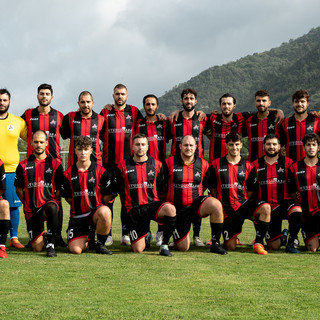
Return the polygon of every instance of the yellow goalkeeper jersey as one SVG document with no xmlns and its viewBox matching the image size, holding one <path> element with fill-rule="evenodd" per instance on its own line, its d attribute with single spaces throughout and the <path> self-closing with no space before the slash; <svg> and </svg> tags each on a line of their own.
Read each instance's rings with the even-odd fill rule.
<svg viewBox="0 0 320 320">
<path fill-rule="evenodd" d="M 18 141 L 19 137 L 20 137 L 27 142 L 27 129 L 26 122 L 21 118 L 12 114 L 8 113 L 8 117 L 4 119 L 0 119 L 0 159 L 4 162 L 5 171 L 9 173 L 11 172 L 15 172 L 20 160 L 18 148 Z"/>
</svg>

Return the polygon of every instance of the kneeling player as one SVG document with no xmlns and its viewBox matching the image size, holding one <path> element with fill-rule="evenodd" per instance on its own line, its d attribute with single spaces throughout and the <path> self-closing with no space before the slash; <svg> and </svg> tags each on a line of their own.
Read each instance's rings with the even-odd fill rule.
<svg viewBox="0 0 320 320">
<path fill-rule="evenodd" d="M 166 168 L 168 179 L 168 184 L 167 201 L 173 203 L 177 209 L 177 218 L 176 227 L 173 233 L 174 242 L 178 250 L 185 251 L 189 250 L 190 244 L 190 230 L 191 222 L 199 218 L 210 216 L 210 220 L 212 239 L 211 252 L 224 255 L 228 253 L 220 244 L 220 239 L 223 227 L 223 212 L 221 202 L 214 198 L 209 196 L 204 196 L 204 192 L 207 188 L 209 180 L 209 164 L 203 159 L 195 155 L 197 146 L 194 137 L 189 134 L 183 137 L 179 146 L 180 152 L 166 160 Z"/>
<path fill-rule="evenodd" d="M 167 256 L 172 256 L 168 248 L 168 242 L 172 234 L 175 225 L 176 215 L 176 211 L 174 206 L 168 202 L 164 202 L 159 200 L 158 192 L 163 189 L 164 182 L 163 167 L 161 162 L 147 155 L 148 147 L 148 140 L 146 135 L 139 133 L 134 136 L 133 141 L 133 156 L 118 165 L 117 177 L 118 191 L 125 206 L 128 216 L 128 226 L 133 252 L 142 252 L 146 246 L 146 242 L 145 238 L 149 231 L 150 221 L 153 220 L 159 224 L 163 224 L 163 241 L 160 247 L 160 255 Z"/>
<path fill-rule="evenodd" d="M 41 130 L 37 130 L 32 136 L 31 144 L 33 148 L 33 154 L 19 164 L 16 171 L 15 182 L 16 191 L 18 196 L 23 203 L 25 216 L 27 223 L 27 228 L 29 235 L 30 243 L 33 251 L 40 252 L 44 246 L 44 220 L 47 220 L 47 242 L 46 247 L 47 253 L 47 257 L 56 257 L 56 253 L 54 247 L 55 239 L 58 223 L 58 214 L 59 208 L 58 204 L 60 199 L 60 186 L 63 174 L 63 170 L 60 162 L 45 153 L 48 142 L 46 133 Z"/>
<path fill-rule="evenodd" d="M 281 230 L 282 220 L 287 219 L 289 223 L 289 236 L 288 243 L 285 250 L 290 253 L 299 253 L 300 251 L 294 247 L 294 240 L 296 239 L 301 226 L 302 209 L 298 203 L 290 197 L 287 182 L 289 168 L 293 163 L 291 159 L 280 154 L 280 141 L 277 135 L 273 134 L 268 134 L 264 139 L 263 147 L 266 155 L 253 162 L 256 171 L 258 186 L 258 191 L 257 195 L 259 200 L 263 200 L 269 203 L 272 209 L 271 214 L 271 221 L 269 229 L 267 233 L 266 238 L 269 249 L 274 250 L 278 250 L 282 244 L 281 240 L 282 234 Z"/>
<path fill-rule="evenodd" d="M 6 252 L 6 243 L 8 231 L 10 227 L 10 208 L 8 200 L 2 199 L 2 195 L 4 192 L 6 188 L 6 178 L 4 166 L 3 162 L 0 159 L 0 258 L 8 258 L 8 256 Z"/>
<path fill-rule="evenodd" d="M 269 204 L 263 201 L 251 199 L 255 185 L 255 171 L 252 164 L 241 157 L 240 153 L 242 146 L 242 136 L 236 132 L 230 132 L 226 137 L 226 147 L 228 151 L 227 155 L 212 162 L 210 175 L 211 187 L 211 194 L 219 199 L 222 203 L 224 211 L 224 244 L 227 250 L 235 250 L 236 246 L 236 241 L 237 235 L 241 233 L 243 224 L 245 219 L 253 220 L 256 231 L 256 236 L 253 248 L 253 252 L 259 254 L 266 255 L 267 253 L 263 245 L 263 240 L 269 228 L 271 208 Z"/>
<path fill-rule="evenodd" d="M 302 222 L 302 232 L 306 247 L 308 251 L 316 252 L 319 247 L 320 223 L 320 203 L 319 199 L 320 181 L 320 161 L 318 157 L 318 153 L 320 150 L 320 139 L 318 135 L 314 133 L 310 134 L 306 134 L 303 138 L 302 141 L 305 154 L 305 158 L 295 163 L 290 167 L 289 178 L 289 185 L 292 193 L 292 197 L 298 200 L 297 192 L 300 196 L 300 201 L 303 213 Z"/>
<path fill-rule="evenodd" d="M 90 138 L 86 136 L 79 136 L 75 142 L 75 153 L 77 157 L 77 161 L 64 172 L 63 195 L 68 203 L 71 204 L 69 225 L 67 230 L 68 246 L 71 253 L 80 254 L 86 249 L 87 245 L 89 232 L 91 228 L 95 228 L 97 233 L 97 240 L 95 246 L 96 253 L 103 254 L 113 254 L 104 246 L 111 226 L 111 210 L 105 205 L 112 197 L 112 185 L 110 176 L 106 170 L 95 162 L 91 161 L 90 158 L 92 151 L 92 142 Z"/>
</svg>

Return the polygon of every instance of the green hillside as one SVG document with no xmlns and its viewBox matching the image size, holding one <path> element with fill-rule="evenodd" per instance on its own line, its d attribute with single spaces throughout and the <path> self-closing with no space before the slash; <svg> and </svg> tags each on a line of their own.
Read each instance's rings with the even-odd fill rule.
<svg viewBox="0 0 320 320">
<path fill-rule="evenodd" d="M 202 109 L 206 112 L 218 107 L 218 101 L 220 96 L 227 92 L 233 94 L 237 100 L 237 111 L 253 110 L 254 93 L 260 89 L 265 89 L 269 90 L 271 94 L 272 106 L 283 109 L 286 115 L 292 113 L 291 98 L 292 93 L 299 89 L 307 89 L 311 95 L 310 109 L 320 110 L 320 27 L 312 29 L 308 34 L 301 37 L 282 44 L 281 46 L 262 53 L 257 53 L 220 66 L 214 66 L 202 72 L 188 81 L 180 84 L 164 94 L 160 99 L 160 103 L 161 111 L 167 114 L 176 109 L 180 102 L 180 94 L 183 88 L 192 87 L 198 91 L 198 109 Z"/>
</svg>

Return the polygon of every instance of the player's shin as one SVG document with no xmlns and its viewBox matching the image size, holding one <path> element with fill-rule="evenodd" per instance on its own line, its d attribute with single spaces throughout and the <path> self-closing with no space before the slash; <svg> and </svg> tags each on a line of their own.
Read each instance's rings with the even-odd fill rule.
<svg viewBox="0 0 320 320">
<path fill-rule="evenodd" d="M 175 227 L 176 221 L 176 216 L 173 217 L 169 216 L 164 216 L 163 221 L 163 239 L 162 244 L 164 245 L 168 245 L 169 240 L 172 235 L 173 231 Z"/>
<path fill-rule="evenodd" d="M 300 231 L 302 220 L 302 212 L 298 211 L 296 212 L 292 212 L 290 215 L 288 219 L 289 223 L 289 234 L 288 245 L 291 245 L 298 236 L 299 231 Z"/>
<path fill-rule="evenodd" d="M 255 243 L 258 243 L 263 244 L 263 239 L 264 239 L 269 228 L 270 222 L 267 222 L 259 220 L 254 224 L 256 230 L 256 234 Z"/>
<path fill-rule="evenodd" d="M 10 228 L 10 220 L 0 220 L 0 246 L 3 245 L 5 246 L 7 238 L 7 235 Z"/>
</svg>

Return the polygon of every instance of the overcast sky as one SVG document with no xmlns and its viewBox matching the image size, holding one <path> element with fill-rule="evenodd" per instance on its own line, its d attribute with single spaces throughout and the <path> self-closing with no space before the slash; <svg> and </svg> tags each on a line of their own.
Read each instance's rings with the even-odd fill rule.
<svg viewBox="0 0 320 320">
<path fill-rule="evenodd" d="M 6 87 L 12 94 L 10 112 L 20 116 L 27 107 L 37 107 L 36 90 L 40 83 L 52 83 L 54 90 L 54 99 L 51 105 L 64 113 L 77 109 L 78 93 L 87 89 L 92 92 L 95 102 L 95 110 L 99 112 L 104 104 L 112 102 L 112 92 L 115 84 L 120 83 L 127 85 L 129 97 L 128 103 L 141 107 L 141 102 L 144 95 L 150 93 L 160 96 L 177 84 L 184 82 L 210 67 L 227 63 L 253 53 L 265 51 L 308 33 L 310 29 L 319 26 L 320 0 L 314 0 L 168 0 L 155 1 L 149 0 L 20 0 L 13 1 L 1 0 L 1 17 L 0 22 L 1 70 L 0 87 Z"/>
</svg>

